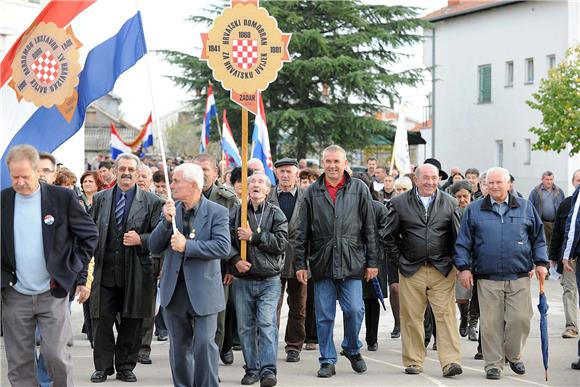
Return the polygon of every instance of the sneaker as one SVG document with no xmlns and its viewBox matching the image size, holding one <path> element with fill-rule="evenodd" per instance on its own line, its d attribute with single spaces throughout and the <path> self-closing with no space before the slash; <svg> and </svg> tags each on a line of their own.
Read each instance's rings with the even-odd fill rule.
<svg viewBox="0 0 580 387">
<path fill-rule="evenodd" d="M 244 385 L 251 385 L 256 383 L 260 380 L 257 375 L 256 375 L 252 373 L 248 373 L 246 374 L 245 374 L 241 381 L 241 384 Z"/>
<path fill-rule="evenodd" d="M 360 353 L 354 354 L 356 355 L 350 355 L 344 351 L 343 352 L 344 356 L 350 361 L 352 369 L 356 372 L 358 373 L 362 373 L 368 370 L 365 362 Z"/>
<path fill-rule="evenodd" d="M 139 354 L 138 357 L 137 362 L 141 364 L 147 365 L 152 364 L 152 361 L 149 355 L 143 354 Z"/>
<path fill-rule="evenodd" d="M 334 364 L 326 363 L 322 363 L 317 375 L 320 378 L 329 378 L 336 374 L 335 368 Z"/>
<path fill-rule="evenodd" d="M 263 375 L 260 381 L 260 387 L 271 387 L 276 386 L 277 382 L 277 380 L 276 376 L 272 373 L 268 373 L 264 375 Z"/>
<path fill-rule="evenodd" d="M 471 326 L 469 327 L 468 328 L 468 340 L 471 341 L 478 341 L 478 332 L 475 326 Z"/>
<path fill-rule="evenodd" d="M 411 366 L 407 366 L 404 371 L 406 373 L 404 374 L 417 375 L 419 374 L 423 371 L 422 367 L 421 367 L 417 365 L 409 365 Z"/>
<path fill-rule="evenodd" d="M 501 372 L 500 369 L 496 368 L 491 368 L 486 371 L 486 378 L 488 379 L 495 380 L 499 380 L 501 376 Z"/>
<path fill-rule="evenodd" d="M 220 352 L 220 358 L 224 365 L 229 365 L 233 364 L 234 360 L 234 355 L 232 350 L 230 350 L 226 352 Z"/>
<path fill-rule="evenodd" d="M 578 332 L 573 328 L 567 328 L 562 334 L 562 338 L 566 338 L 564 339 L 571 338 L 578 338 Z"/>
<path fill-rule="evenodd" d="M 289 350 L 287 353 L 286 358 L 286 362 L 299 362 L 300 360 L 300 354 L 298 351 L 294 350 Z"/>
<path fill-rule="evenodd" d="M 167 335 L 158 335 L 157 337 L 157 341 L 162 342 L 168 341 L 168 339 Z"/>
<path fill-rule="evenodd" d="M 444 367 L 443 373 L 443 377 L 451 377 L 462 374 L 462 368 L 459 364 L 455 363 L 451 363 Z"/>
</svg>

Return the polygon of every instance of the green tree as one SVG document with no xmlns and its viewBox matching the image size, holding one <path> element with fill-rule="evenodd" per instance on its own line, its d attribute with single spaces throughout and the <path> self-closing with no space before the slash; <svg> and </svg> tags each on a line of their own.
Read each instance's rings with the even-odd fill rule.
<svg viewBox="0 0 580 387">
<path fill-rule="evenodd" d="M 170 154 L 177 156 L 183 156 L 192 155 L 198 153 L 200 137 L 198 132 L 196 133 L 192 128 L 192 123 L 180 122 L 181 123 L 176 123 L 165 130 L 165 135 L 167 144 L 167 148 Z"/>
<path fill-rule="evenodd" d="M 419 42 L 418 27 L 425 24 L 417 17 L 418 9 L 400 6 L 367 5 L 358 0 L 348 1 L 264 1 L 260 2 L 278 22 L 279 28 L 284 32 L 292 33 L 289 49 L 292 61 L 284 64 L 275 82 L 263 93 L 273 157 L 289 155 L 301 158 L 331 143 L 337 143 L 348 149 L 359 149 L 370 143 L 373 136 L 378 134 L 393 138 L 393 128 L 384 122 L 375 119 L 374 114 L 387 100 L 391 107 L 398 96 L 396 88 L 402 85 L 414 85 L 420 82 L 420 69 L 411 69 L 395 73 L 390 68 L 403 56 L 397 51 L 402 47 Z M 184 74 L 173 78 L 176 84 L 194 93 L 191 103 L 197 111 L 203 111 L 205 104 L 205 91 L 212 74 L 205 62 L 189 54 L 172 51 L 163 51 L 168 61 L 182 68 Z M 240 141 L 240 110 L 229 98 L 229 94 L 214 82 L 214 92 L 219 109 L 228 108 L 228 118 L 236 140 Z M 208 24 L 222 10 L 223 4 L 206 10 L 206 15 L 190 17 L 192 22 Z M 212 134 L 217 136 L 217 130 L 212 127 Z"/>
<path fill-rule="evenodd" d="M 567 50 L 565 59 L 555 68 L 549 71 L 549 76 L 541 81 L 538 92 L 532 94 L 533 99 L 525 102 L 532 108 L 541 112 L 542 116 L 542 122 L 540 127 L 531 127 L 530 131 L 538 136 L 538 141 L 534 144 L 533 149 L 548 151 L 552 150 L 559 152 L 566 149 L 567 145 L 571 145 L 570 156 L 580 152 L 580 44 Z"/>
</svg>

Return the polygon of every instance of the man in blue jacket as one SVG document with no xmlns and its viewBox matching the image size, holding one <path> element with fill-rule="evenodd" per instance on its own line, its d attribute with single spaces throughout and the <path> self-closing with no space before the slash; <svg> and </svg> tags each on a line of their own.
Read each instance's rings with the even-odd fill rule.
<svg viewBox="0 0 580 387">
<path fill-rule="evenodd" d="M 548 263 L 543 224 L 537 212 L 529 201 L 509 194 L 509 173 L 506 169 L 496 167 L 488 170 L 487 175 L 488 196 L 471 204 L 465 211 L 455 247 L 455 264 L 460 272 L 459 279 L 462 285 L 467 288 L 473 285 L 473 276 L 477 277 L 477 282 L 481 314 L 482 348 L 485 364 L 486 378 L 499 380 L 506 358 L 514 372 L 520 375 L 525 374 L 525 367 L 521 359 L 521 353 L 530 331 L 530 322 L 533 315 L 530 288 L 530 280 L 534 266 L 537 278 L 544 278 L 547 272 L 546 267 Z"/>
<path fill-rule="evenodd" d="M 571 210 L 566 223 L 565 236 L 563 254 L 563 259 L 564 271 L 571 272 L 575 270 L 571 263 L 571 260 L 578 260 L 580 257 L 580 209 L 580 186 L 578 186 L 573 194 L 572 199 Z M 572 369 L 580 370 L 580 340 L 579 338 L 578 347 L 578 360 L 571 365 Z M 578 269 L 578 265 L 576 265 L 576 277 L 577 285 L 580 285 L 580 272 Z"/>
</svg>

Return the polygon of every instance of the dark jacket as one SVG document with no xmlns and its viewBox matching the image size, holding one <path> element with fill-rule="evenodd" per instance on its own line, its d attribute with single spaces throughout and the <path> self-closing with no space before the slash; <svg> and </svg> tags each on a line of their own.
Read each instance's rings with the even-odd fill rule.
<svg viewBox="0 0 580 387">
<path fill-rule="evenodd" d="M 288 219 L 288 242 L 284 256 L 284 262 L 281 273 L 281 278 L 295 278 L 295 271 L 294 264 L 295 256 L 294 247 L 295 229 L 300 217 L 300 202 L 303 198 L 304 190 L 300 188 L 296 188 L 296 199 L 294 209 L 291 219 Z M 268 196 L 267 201 L 278 207 L 279 207 L 278 195 L 276 188 L 273 188 Z"/>
<path fill-rule="evenodd" d="M 455 247 L 455 264 L 459 270 L 473 270 L 475 277 L 496 280 L 507 280 L 525 276 L 532 270 L 534 265 L 547 266 L 547 258 L 543 224 L 536 210 L 528 200 L 516 197 L 510 194 L 508 208 L 503 217 L 493 211 L 490 196 L 472 203 L 468 206 L 463 216 L 459 233 Z"/>
<path fill-rule="evenodd" d="M 567 219 L 571 209 L 572 198 L 571 196 L 564 199 L 558 208 L 556 214 L 556 218 L 552 235 L 549 245 L 549 259 L 552 261 L 557 262 L 557 272 L 561 274 L 563 273 L 563 268 L 562 257 L 564 244 L 563 244 L 565 237 L 565 231 Z"/>
<path fill-rule="evenodd" d="M 543 220 L 542 192 L 542 188 L 543 184 L 539 184 L 531 191 L 528 199 L 535 208 L 539 214 L 541 219 Z M 555 185 L 554 185 L 551 192 L 552 199 L 554 203 L 554 208 L 558 209 L 561 203 L 564 199 L 565 195 L 562 189 Z"/>
<path fill-rule="evenodd" d="M 435 198 L 431 203 L 427 212 L 417 196 L 417 189 L 412 189 L 392 199 L 387 224 L 387 234 L 385 240 L 387 255 L 391 265 L 398 267 L 401 274 L 407 277 L 412 276 L 426 263 L 432 264 L 439 272 L 445 276 L 449 274 L 453 266 L 453 248 L 459 225 L 459 213 L 457 209 L 457 202 L 452 196 L 438 189 Z"/>
<path fill-rule="evenodd" d="M 573 226 L 574 226 L 572 239 L 570 249 L 567 258 L 571 259 L 575 257 L 577 258 L 580 257 L 580 214 L 577 214 L 576 221 L 574 225 L 572 225 L 572 220 L 573 214 L 571 209 L 567 218 L 565 227 L 564 232 L 563 251 L 563 255 L 566 255 L 566 246 L 568 242 L 568 238 Z M 577 200 L 580 200 L 580 186 L 576 188 L 576 189 L 572 196 L 571 204 L 571 208 L 574 208 Z"/>
<path fill-rule="evenodd" d="M 81 205 L 72 190 L 57 186 L 40 183 L 41 197 L 41 210 L 43 219 L 50 216 L 54 219 L 53 223 L 45 221 L 42 224 L 44 251 L 47 269 L 51 276 L 51 294 L 56 297 L 64 298 L 73 287 L 79 273 L 87 267 L 97 243 L 98 235 L 97 227 Z M 1 288 L 12 286 L 17 282 L 14 237 L 14 212 L 15 192 L 11 187 L 1 191 L 1 221 L 2 227 L 1 258 Z"/>
<path fill-rule="evenodd" d="M 379 272 L 377 277 L 384 297 L 388 297 L 388 287 L 387 268 L 385 256 L 385 250 L 383 245 L 387 230 L 386 228 L 387 222 L 388 211 L 385 205 L 381 201 L 373 200 L 373 209 L 375 214 L 375 218 L 377 226 L 377 235 L 379 255 L 378 258 L 378 266 Z M 371 281 L 363 281 L 363 299 L 373 299 L 378 297 Z"/>
<path fill-rule="evenodd" d="M 372 198 L 368 187 L 360 179 L 353 179 L 345 172 L 345 185 L 337 192 L 335 204 L 332 200 L 325 185 L 325 174 L 321 175 L 313 184 L 306 189 L 300 208 L 300 218 L 295 233 L 295 270 L 306 270 L 306 258 L 308 257 L 313 280 L 328 278 L 333 279 L 355 278 L 362 279 L 366 268 L 377 268 L 379 254 L 377 245 L 375 216 L 373 211 Z"/>
<path fill-rule="evenodd" d="M 124 272 L 125 277 L 124 286 L 125 296 L 122 311 L 122 317 L 133 318 L 142 318 L 152 316 L 152 303 L 154 287 L 153 274 L 153 260 L 149 253 L 149 236 L 156 226 L 159 220 L 163 202 L 160 198 L 153 194 L 136 187 L 136 192 L 129 211 L 123 232 L 133 230 L 139 234 L 141 239 L 141 245 L 125 247 L 124 258 L 125 265 Z M 93 199 L 92 215 L 99 230 L 99 241 L 95 255 L 94 279 L 91 292 L 90 305 L 92 318 L 99 318 L 100 306 L 100 292 L 109 226 L 114 198 L 114 188 L 96 193 Z"/>
<path fill-rule="evenodd" d="M 237 234 L 237 230 L 240 226 L 241 222 L 241 205 L 238 205 L 230 210 L 230 223 L 231 245 L 230 258 L 231 270 L 235 277 L 258 278 L 266 278 L 279 275 L 282 267 L 283 255 L 286 249 L 288 241 L 288 223 L 284 214 L 280 208 L 271 204 L 266 201 L 260 205 L 258 212 L 256 214 L 257 218 L 261 220 L 260 225 L 260 232 L 257 231 L 258 225 L 253 216 L 253 210 L 252 205 L 248 200 L 248 224 L 253 231 L 252 238 L 247 244 L 247 261 L 252 264 L 251 269 L 245 273 L 239 273 L 234 265 L 241 260 L 240 253 L 240 241 Z"/>
</svg>

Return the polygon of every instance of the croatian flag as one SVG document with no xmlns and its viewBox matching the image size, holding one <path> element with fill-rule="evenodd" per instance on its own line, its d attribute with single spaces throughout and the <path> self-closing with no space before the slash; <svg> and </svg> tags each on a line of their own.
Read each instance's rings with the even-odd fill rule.
<svg viewBox="0 0 580 387">
<path fill-rule="evenodd" d="M 222 148 L 228 160 L 232 160 L 235 167 L 241 166 L 242 161 L 236 144 L 227 119 L 226 115 L 226 111 L 224 108 L 223 117 Z"/>
<path fill-rule="evenodd" d="M 202 129 L 201 130 L 200 147 L 199 149 L 201 154 L 207 152 L 209 141 L 210 134 L 211 120 L 215 117 L 217 117 L 217 109 L 213 92 L 212 85 L 209 83 L 205 112 Z"/>
<path fill-rule="evenodd" d="M 88 105 L 112 90 L 119 76 L 134 65 L 147 52 L 140 13 L 128 7 L 115 7 L 115 12 L 111 12 L 111 2 L 79 1 L 53 1 L 49 2 L 11 47 L 2 61 L 0 71 L 0 96 L 2 103 L 0 118 L 1 187 L 5 188 L 11 184 L 5 160 L 8 149 L 19 144 L 31 144 L 41 151 L 54 152 L 65 148 L 64 144 L 82 127 Z M 73 165 L 67 165 L 72 169 L 84 167 L 81 159 Z"/>
<path fill-rule="evenodd" d="M 258 99 L 257 110 L 252 138 L 252 158 L 256 158 L 260 160 L 265 167 L 265 172 L 274 186 L 276 183 L 273 171 L 273 167 L 268 131 L 266 123 L 266 118 L 262 96 L 260 92 L 258 92 Z"/>
<path fill-rule="evenodd" d="M 153 137 L 152 122 L 152 118 L 151 114 L 150 114 L 145 124 L 145 132 L 142 144 L 142 148 L 148 148 L 153 146 Z"/>
<path fill-rule="evenodd" d="M 112 160 L 116 160 L 118 155 L 124 153 L 133 153 L 133 149 L 122 140 L 114 125 L 111 123 L 111 156 Z"/>
</svg>

